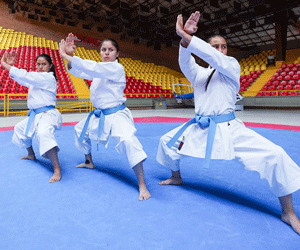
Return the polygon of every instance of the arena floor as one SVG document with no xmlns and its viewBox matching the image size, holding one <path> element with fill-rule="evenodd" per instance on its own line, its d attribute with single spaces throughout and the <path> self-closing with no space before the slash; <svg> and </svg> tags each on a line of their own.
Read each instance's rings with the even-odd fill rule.
<svg viewBox="0 0 300 250">
<path fill-rule="evenodd" d="M 149 249 L 179 249 L 196 250 L 200 249 L 275 250 L 280 249 L 297 250 L 300 245 L 300 236 L 280 220 L 281 209 L 278 200 L 255 172 L 244 171 L 235 161 L 213 161 L 209 169 L 201 168 L 201 159 L 187 158 L 182 161 L 181 168 L 184 186 L 159 186 L 158 182 L 170 176 L 170 170 L 159 165 L 155 160 L 159 139 L 165 133 L 182 123 L 177 118 L 191 118 L 195 115 L 193 109 L 165 110 L 132 110 L 138 137 L 148 157 L 144 164 L 145 178 L 149 190 L 152 196 L 149 200 L 139 202 L 137 181 L 125 158 L 117 153 L 112 141 L 107 148 L 101 146 L 97 152 L 94 142 L 92 153 L 96 168 L 92 170 L 74 168 L 85 159 L 74 146 L 74 134 L 73 125 L 88 114 L 73 114 L 63 115 L 63 128 L 57 132 L 57 139 L 60 146 L 59 158 L 62 169 L 62 180 L 56 183 L 48 184 L 53 172 L 49 162 L 37 155 L 37 161 L 28 161 L 20 159 L 26 152 L 11 143 L 14 125 L 25 117 L 0 117 L 1 145 L 0 155 L 2 163 L 0 179 L 0 249 L 44 250 L 49 249 L 128 249 L 132 250 Z M 294 161 L 300 166 L 299 142 L 300 138 L 300 116 L 297 110 L 246 110 L 236 112 L 236 116 L 245 122 L 247 126 L 284 148 Z M 300 217 L 300 190 L 293 194 L 295 211 Z"/>
</svg>

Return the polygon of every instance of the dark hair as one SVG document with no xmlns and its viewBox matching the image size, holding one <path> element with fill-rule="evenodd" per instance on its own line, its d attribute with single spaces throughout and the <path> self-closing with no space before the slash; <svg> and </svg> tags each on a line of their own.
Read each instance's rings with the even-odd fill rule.
<svg viewBox="0 0 300 250">
<path fill-rule="evenodd" d="M 112 43 L 112 44 L 116 49 L 118 53 L 120 49 L 119 48 L 119 44 L 114 39 L 110 38 L 107 38 L 103 40 L 102 41 L 100 44 L 100 51 L 103 43 L 108 41 Z M 119 58 L 118 57 L 116 58 L 118 61 L 119 63 Z"/>
<path fill-rule="evenodd" d="M 52 65 L 49 71 L 49 72 L 53 72 L 54 76 L 56 79 L 57 81 L 56 69 L 55 71 L 55 66 L 51 58 L 48 54 L 39 54 L 41 55 L 37 56 L 36 61 L 41 57 L 45 58 L 50 65 Z"/>
<path fill-rule="evenodd" d="M 216 37 L 220 37 L 224 39 L 226 42 L 226 39 L 221 35 L 216 34 L 214 35 L 209 36 L 206 40 L 209 44 L 210 43 L 212 39 Z"/>
<path fill-rule="evenodd" d="M 110 41 L 117 50 L 118 53 L 120 49 L 119 50 L 119 46 L 117 42 L 118 41 L 113 40 L 115 39 L 109 38 L 107 38 L 103 40 L 100 45 L 100 50 L 101 48 L 103 43 L 107 41 Z"/>
</svg>

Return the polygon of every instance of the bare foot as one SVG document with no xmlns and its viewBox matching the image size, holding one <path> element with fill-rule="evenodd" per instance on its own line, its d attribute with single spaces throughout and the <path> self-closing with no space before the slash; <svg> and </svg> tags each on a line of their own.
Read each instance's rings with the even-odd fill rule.
<svg viewBox="0 0 300 250">
<path fill-rule="evenodd" d="M 61 180 L 61 173 L 59 170 L 58 172 L 54 172 L 54 174 L 49 181 L 49 183 L 52 183 L 57 182 Z"/>
<path fill-rule="evenodd" d="M 284 211 L 281 215 L 281 220 L 292 227 L 294 231 L 300 235 L 300 222 L 297 216 L 293 210 L 292 212 L 288 213 L 284 213 Z"/>
<path fill-rule="evenodd" d="M 37 160 L 36 159 L 35 155 L 32 155 L 28 154 L 28 155 L 21 157 L 21 159 L 33 160 Z"/>
<path fill-rule="evenodd" d="M 140 201 L 149 199 L 151 196 L 151 195 L 147 189 L 146 186 L 145 187 L 141 187 L 140 189 L 139 198 Z"/>
<path fill-rule="evenodd" d="M 88 163 L 84 163 L 86 162 L 82 163 L 76 166 L 76 168 L 83 168 L 94 169 L 95 167 L 93 163 L 92 162 Z"/>
<path fill-rule="evenodd" d="M 182 179 L 181 178 L 177 178 L 172 176 L 172 177 L 169 178 L 160 182 L 159 181 L 159 185 L 182 185 L 183 183 Z"/>
</svg>

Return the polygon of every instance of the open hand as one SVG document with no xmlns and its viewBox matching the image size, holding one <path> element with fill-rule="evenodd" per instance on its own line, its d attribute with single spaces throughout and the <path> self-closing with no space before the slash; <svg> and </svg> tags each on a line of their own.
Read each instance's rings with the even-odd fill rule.
<svg viewBox="0 0 300 250">
<path fill-rule="evenodd" d="M 183 37 L 183 33 L 185 33 L 183 26 L 183 19 L 182 15 L 178 15 L 177 17 L 176 28 L 176 33 L 181 37 Z"/>
<path fill-rule="evenodd" d="M 1 63 L 3 67 L 9 71 L 10 71 L 11 67 L 12 67 L 16 60 L 16 56 L 15 52 L 5 52 L 1 59 Z"/>
<path fill-rule="evenodd" d="M 67 55 L 73 56 L 74 53 L 76 49 L 75 41 L 77 41 L 78 40 L 76 36 L 74 34 L 70 33 L 66 39 L 66 44 L 65 48 L 66 54 L 69 54 Z"/>
<path fill-rule="evenodd" d="M 59 51 L 61 56 L 64 57 L 65 57 L 66 54 L 67 56 L 66 49 L 66 42 L 63 38 L 59 44 Z"/>
<path fill-rule="evenodd" d="M 7 64 L 11 65 L 12 67 L 13 65 L 17 60 L 17 56 L 15 52 L 16 51 L 12 51 L 8 53 L 7 60 Z"/>
<path fill-rule="evenodd" d="M 9 52 L 5 52 L 1 60 L 2 65 L 3 63 L 3 62 L 11 66 L 13 66 L 13 65 L 16 61 L 16 53 L 13 51 Z"/>
<path fill-rule="evenodd" d="M 200 17 L 200 12 L 198 11 L 194 12 L 196 13 L 192 13 L 188 20 L 186 22 L 184 26 L 184 31 L 189 34 L 192 34 L 196 32 L 198 28 L 197 25 L 198 22 Z"/>
</svg>

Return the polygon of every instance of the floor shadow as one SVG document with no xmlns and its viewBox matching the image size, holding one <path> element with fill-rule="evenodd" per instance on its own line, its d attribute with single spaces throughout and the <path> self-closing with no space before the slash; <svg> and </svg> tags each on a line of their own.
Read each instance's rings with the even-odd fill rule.
<svg viewBox="0 0 300 250">
<path fill-rule="evenodd" d="M 52 174 L 54 170 L 51 162 L 50 161 L 50 160 L 45 159 L 41 158 L 43 159 L 37 159 L 34 161 L 32 162 L 34 162 L 50 172 L 52 172 Z M 64 170 L 65 169 L 61 168 L 61 172 L 63 175 Z"/>
<path fill-rule="evenodd" d="M 246 197 L 240 194 L 214 185 L 200 184 L 184 182 L 183 186 L 182 187 L 186 190 L 193 192 L 197 192 L 200 196 L 200 193 L 204 193 L 209 196 L 213 196 L 223 200 L 227 201 L 243 206 L 259 211 L 265 213 L 269 214 L 277 218 L 280 218 L 280 214 L 278 214 L 275 210 L 274 212 L 274 207 L 271 207 L 258 201 L 253 199 L 250 197 Z"/>
<path fill-rule="evenodd" d="M 115 168 L 110 166 L 106 166 L 102 165 L 103 166 L 96 165 L 94 171 L 96 171 L 109 175 L 109 176 L 121 181 L 135 188 L 138 188 L 137 179 L 132 175 L 133 171 L 132 169 L 128 167 L 126 170 L 122 168 L 124 167 L 122 166 Z M 127 167 L 125 166 L 124 166 L 125 169 Z M 132 171 L 132 173 L 129 172 Z"/>
</svg>

